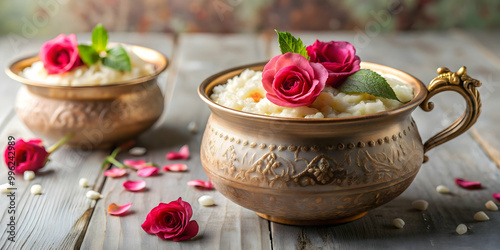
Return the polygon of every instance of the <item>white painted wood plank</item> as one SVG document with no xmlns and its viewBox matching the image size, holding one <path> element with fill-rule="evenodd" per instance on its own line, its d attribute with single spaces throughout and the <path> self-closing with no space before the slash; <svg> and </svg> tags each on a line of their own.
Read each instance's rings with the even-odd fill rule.
<svg viewBox="0 0 500 250">
<path fill-rule="evenodd" d="M 173 96 L 167 109 L 164 123 L 139 138 L 138 145 L 147 147 L 149 151 L 145 158 L 161 166 L 170 162 L 165 159 L 167 151 L 178 150 L 183 144 L 188 144 L 191 150 L 191 158 L 186 162 L 190 169 L 188 173 L 163 173 L 159 176 L 144 178 L 148 184 L 147 192 L 134 193 L 124 192 L 121 183 L 126 179 L 107 179 L 103 191 L 106 198 L 99 202 L 90 224 L 82 248 L 87 249 L 111 248 L 150 249 L 270 249 L 268 222 L 259 218 L 256 214 L 229 201 L 216 191 L 208 191 L 198 190 L 186 185 L 187 181 L 194 179 L 209 180 L 201 167 L 199 155 L 202 133 L 210 111 L 197 96 L 197 87 L 208 76 L 224 69 L 264 59 L 264 44 L 254 35 L 228 35 L 188 34 L 180 37 L 175 60 L 176 75 Z M 157 236 L 145 233 L 140 226 L 144 221 L 148 212 L 160 202 L 167 203 L 180 197 L 191 204 L 194 212 L 193 219 L 197 221 L 200 227 L 199 235 L 189 241 L 177 242 L 161 240 Z M 132 215 L 122 217 L 109 216 L 105 211 L 111 202 L 120 203 L 134 202 Z M 205 193 L 213 196 L 217 205 L 213 207 L 201 207 L 196 200 Z M 186 126 L 190 121 L 195 121 L 201 130 L 193 136 L 187 131 Z M 140 179 L 134 173 L 126 177 L 135 180 Z M 131 158 L 126 154 L 120 154 L 120 159 Z"/>
<path fill-rule="evenodd" d="M 57 248 L 63 249 L 78 246 L 83 237 L 85 228 L 90 218 L 95 202 L 87 199 L 84 194 L 91 189 L 97 189 L 100 185 L 100 161 L 108 153 L 104 151 L 87 152 L 71 150 L 66 148 L 62 148 L 51 156 L 51 160 L 43 169 L 39 171 L 36 178 L 30 182 L 24 181 L 22 175 L 16 175 L 15 214 L 9 214 L 7 209 L 10 201 L 6 194 L 1 195 L 0 210 L 2 214 L 0 221 L 0 249 L 29 249 L 36 248 L 40 249 Z M 0 133 L 0 147 L 2 151 L 6 148 L 8 136 L 27 139 L 32 138 L 32 134 L 14 115 Z M 15 215 L 16 231 L 15 243 L 8 240 L 7 226 L 11 215 Z M 43 194 L 35 196 L 30 193 L 30 189 L 33 184 L 41 184 Z M 3 162 L 0 171 L 0 183 L 7 183 L 7 169 Z M 78 180 L 83 177 L 89 179 L 91 188 L 83 188 L 78 185 Z"/>
</svg>

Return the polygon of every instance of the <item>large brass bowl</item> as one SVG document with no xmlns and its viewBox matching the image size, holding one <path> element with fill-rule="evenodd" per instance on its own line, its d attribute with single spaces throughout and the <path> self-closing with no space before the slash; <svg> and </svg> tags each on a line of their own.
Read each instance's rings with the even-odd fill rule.
<svg viewBox="0 0 500 250">
<path fill-rule="evenodd" d="M 18 92 L 15 105 L 16 112 L 19 117 L 36 135 L 46 139 L 59 140 L 70 132 L 75 134 L 67 143 L 71 147 L 83 149 L 100 148 L 110 147 L 115 144 L 135 137 L 152 126 L 162 113 L 164 105 L 164 98 L 157 84 L 158 75 L 166 69 L 168 63 L 166 57 L 154 50 L 138 46 L 131 46 L 132 51 L 145 61 L 154 64 L 156 70 L 153 74 L 130 80 L 107 85 L 91 86 L 56 86 L 39 83 L 27 79 L 21 75 L 22 70 L 39 60 L 38 56 L 33 56 L 22 59 L 13 63 L 6 69 L 6 73 L 13 79 L 25 85 Z"/>
<path fill-rule="evenodd" d="M 345 118 L 306 119 L 282 118 L 253 114 L 235 110 L 218 105 L 209 98 L 214 87 L 241 73 L 246 68 L 262 70 L 265 63 L 260 63 L 227 70 L 209 77 L 199 87 L 199 95 L 212 111 L 205 130 L 201 147 L 201 161 L 204 169 L 218 191 L 236 203 L 254 211 L 263 218 L 280 223 L 299 225 L 342 223 L 360 218 L 369 210 L 388 202 L 403 192 L 411 183 L 425 159 L 424 153 L 431 148 L 455 137 L 467 130 L 477 119 L 480 109 L 479 93 L 475 89 L 482 83 L 467 76 L 465 66 L 454 74 L 445 68 L 438 68 L 439 76 L 433 80 L 428 89 L 416 78 L 406 73 L 390 67 L 371 63 L 362 63 L 362 67 L 397 76 L 413 87 L 415 96 L 412 101 L 394 109 L 369 115 Z M 416 125 L 410 114 L 419 106 L 428 111 L 433 107 L 429 100 L 431 96 L 445 90 L 457 91 L 464 96 L 468 104 L 465 114 L 450 127 L 423 144 Z"/>
</svg>

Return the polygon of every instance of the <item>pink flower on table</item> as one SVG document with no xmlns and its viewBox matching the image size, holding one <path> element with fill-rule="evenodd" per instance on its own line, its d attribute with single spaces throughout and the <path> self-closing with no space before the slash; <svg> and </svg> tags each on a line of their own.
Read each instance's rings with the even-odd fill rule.
<svg viewBox="0 0 500 250">
<path fill-rule="evenodd" d="M 309 106 L 314 102 L 325 86 L 326 81 L 328 77 L 328 72 L 320 63 L 311 63 L 302 55 L 288 52 L 282 55 L 278 55 L 274 57 L 265 65 L 262 76 L 263 87 L 267 91 L 266 96 L 268 100 L 277 105 L 287 107 Z"/>
<path fill-rule="evenodd" d="M 311 62 L 321 63 L 325 67 L 328 72 L 328 78 L 325 84 L 336 87 L 347 77 L 356 72 L 360 69 L 360 58 L 356 55 L 356 51 L 353 45 L 348 42 L 342 41 L 323 42 L 316 40 L 314 44 L 310 45 L 306 49 Z"/>
<path fill-rule="evenodd" d="M 185 145 L 180 148 L 179 152 L 172 151 L 168 153 L 167 152 L 166 158 L 169 160 L 174 160 L 181 159 L 185 160 L 189 159 L 190 154 L 188 145 Z"/>
<path fill-rule="evenodd" d="M 156 234 L 159 238 L 176 241 L 188 240 L 196 236 L 199 230 L 199 224 L 194 220 L 190 221 L 193 212 L 190 204 L 179 198 L 178 200 L 165 204 L 166 203 L 161 203 L 150 211 L 145 221 L 141 226 L 145 232 L 152 234 Z"/>
<path fill-rule="evenodd" d="M 47 161 L 50 154 L 45 148 L 42 144 L 42 140 L 37 138 L 26 141 L 26 142 L 21 138 L 14 142 L 16 143 L 12 146 L 7 146 L 4 152 L 4 159 L 7 167 L 17 174 L 21 174 L 27 171 L 36 171 L 44 167 Z M 13 161 L 14 165 L 11 165 Z"/>
<path fill-rule="evenodd" d="M 48 74 L 58 74 L 66 72 L 70 70 L 83 64 L 83 63 L 79 55 L 77 40 L 75 34 L 71 34 L 68 36 L 63 35 L 65 34 L 61 34 L 53 39 L 44 43 L 40 50 L 39 56 Z"/>
</svg>

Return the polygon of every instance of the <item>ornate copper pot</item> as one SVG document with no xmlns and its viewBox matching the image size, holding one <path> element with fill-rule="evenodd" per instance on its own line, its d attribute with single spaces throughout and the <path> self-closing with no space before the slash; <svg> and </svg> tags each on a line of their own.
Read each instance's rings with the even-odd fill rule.
<svg viewBox="0 0 500 250">
<path fill-rule="evenodd" d="M 114 144 L 133 138 L 153 125 L 162 113 L 164 105 L 164 98 L 157 84 L 158 75 L 166 69 L 168 63 L 166 58 L 161 53 L 148 48 L 137 46 L 131 46 L 132 51 L 147 62 L 154 64 L 155 72 L 150 75 L 126 81 L 107 85 L 91 86 L 57 86 L 38 83 L 25 78 L 21 74 L 22 70 L 39 60 L 38 56 L 33 56 L 19 60 L 6 69 L 6 73 L 13 79 L 24 84 L 18 92 L 15 105 L 17 115 L 23 121 L 27 127 L 37 135 L 52 140 L 58 140 L 69 133 L 75 134 L 66 144 L 72 147 L 83 149 L 110 147 Z"/>
<path fill-rule="evenodd" d="M 201 149 L 201 161 L 204 169 L 218 191 L 237 204 L 254 211 L 263 218 L 284 224 L 305 225 L 340 223 L 351 221 L 364 216 L 369 210 L 391 201 L 400 194 L 410 185 L 426 158 L 424 152 L 461 134 L 474 124 L 480 113 L 480 98 L 476 88 L 482 83 L 467 76 L 465 66 L 454 74 L 445 68 L 438 68 L 439 76 L 433 80 L 427 89 L 418 79 L 406 73 L 390 67 L 371 63 L 362 63 L 361 67 L 397 76 L 413 87 L 415 96 L 410 102 L 391 110 L 357 117 L 313 119 L 295 118 L 282 118 L 253 114 L 235 110 L 218 105 L 209 98 L 214 87 L 241 73 L 245 69 L 262 70 L 265 63 L 234 68 L 216 74 L 203 81 L 198 90 L 201 99 L 208 104 L 212 112 L 205 129 Z M 423 144 L 411 113 L 419 106 L 428 112 L 434 107 L 428 98 L 444 90 L 453 90 L 463 95 L 468 105 L 464 115 L 449 127 Z"/>
</svg>

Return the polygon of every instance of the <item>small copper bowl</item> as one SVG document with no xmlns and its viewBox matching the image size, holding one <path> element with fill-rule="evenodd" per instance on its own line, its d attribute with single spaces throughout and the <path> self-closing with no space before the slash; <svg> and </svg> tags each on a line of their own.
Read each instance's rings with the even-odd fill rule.
<svg viewBox="0 0 500 250">
<path fill-rule="evenodd" d="M 205 129 L 201 147 L 201 161 L 204 169 L 218 191 L 236 203 L 254 211 L 263 218 L 284 224 L 305 225 L 327 224 L 348 222 L 364 216 L 369 210 L 386 203 L 398 196 L 411 184 L 425 158 L 424 152 L 457 136 L 469 128 L 478 119 L 480 108 L 480 98 L 476 88 L 482 83 L 467 76 L 464 66 L 456 74 L 443 67 L 438 69 L 438 75 L 427 88 L 416 78 L 406 73 L 390 67 L 371 63 L 362 63 L 362 67 L 399 77 L 414 88 L 414 98 L 409 102 L 397 108 L 382 112 L 357 117 L 313 119 L 273 117 L 242 112 L 218 105 L 209 98 L 214 87 L 241 73 L 245 69 L 262 70 L 265 64 L 261 63 L 234 68 L 216 74 L 203 81 L 198 90 L 200 97 L 208 105 L 212 112 Z M 419 106 L 429 112 L 433 106 L 429 99 L 435 94 L 446 90 L 456 91 L 464 96 L 468 105 L 465 114 L 448 128 L 423 144 L 411 113 Z"/>
<path fill-rule="evenodd" d="M 164 105 L 164 99 L 160 89 L 157 84 L 158 75 L 166 69 L 168 62 L 165 56 L 154 50 L 139 46 L 131 46 L 132 51 L 145 61 L 151 63 L 156 67 L 153 74 L 130 80 L 106 85 L 92 86 L 57 86 L 40 83 L 27 79 L 21 75 L 22 70 L 39 60 L 38 56 L 31 56 L 12 63 L 6 70 L 7 75 L 24 85 L 18 92 L 15 105 L 17 115 L 37 136 L 55 141 L 60 139 L 69 133 L 74 133 L 73 137 L 68 141 L 67 145 L 84 150 L 94 148 L 106 148 L 135 137 L 152 126 L 162 113 Z"/>
</svg>

